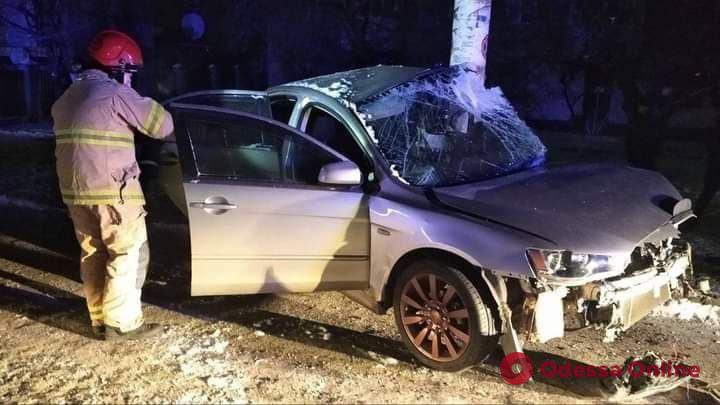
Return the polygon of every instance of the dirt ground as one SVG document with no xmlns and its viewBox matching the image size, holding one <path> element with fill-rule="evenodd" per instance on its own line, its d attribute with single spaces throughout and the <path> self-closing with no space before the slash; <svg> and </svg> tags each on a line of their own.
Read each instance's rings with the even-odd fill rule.
<svg viewBox="0 0 720 405">
<path fill-rule="evenodd" d="M 460 373 L 441 373 L 416 364 L 399 341 L 391 315 L 375 316 L 338 293 L 270 296 L 191 298 L 188 293 L 187 228 L 160 195 L 150 208 L 149 225 L 153 259 L 144 295 L 146 318 L 165 324 L 165 332 L 156 339 L 140 342 L 108 343 L 91 338 L 78 275 L 77 248 L 69 223 L 57 197 L 52 160 L 52 143 L 47 139 L 24 133 L 0 131 L 0 300 L 0 402 L 169 403 L 307 402 L 418 403 L 512 402 L 525 403 L 604 402 L 597 380 L 537 380 L 522 386 L 507 385 L 498 375 L 499 353 L 486 363 Z M 717 322 L 650 316 L 611 343 L 603 343 L 601 330 L 585 329 L 569 332 L 565 338 L 526 346 L 534 363 L 546 358 L 597 365 L 622 364 L 626 358 L 650 350 L 700 366 L 700 378 L 710 386 L 720 381 L 720 327 Z M 702 150 L 670 144 L 665 147 L 660 169 L 688 196 L 693 197 L 699 190 L 698 174 L 702 171 Z M 687 235 L 696 248 L 696 271 L 714 276 L 720 268 L 720 205 L 716 200 L 707 221 Z M 602 142 L 588 146 L 569 145 L 552 157 L 556 160 L 611 160 L 618 156 L 616 143 Z M 683 389 L 639 401 L 672 403 L 703 400 L 690 391 Z"/>
</svg>

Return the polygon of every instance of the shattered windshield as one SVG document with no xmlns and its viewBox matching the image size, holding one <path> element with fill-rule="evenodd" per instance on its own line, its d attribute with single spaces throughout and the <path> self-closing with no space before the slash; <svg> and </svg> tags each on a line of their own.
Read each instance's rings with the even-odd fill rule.
<svg viewBox="0 0 720 405">
<path fill-rule="evenodd" d="M 373 140 L 395 176 L 405 183 L 423 187 L 447 186 L 489 179 L 543 164 L 546 149 L 540 140 L 518 116 L 499 88 L 485 89 L 473 72 L 457 67 L 448 69 L 394 88 L 359 104 L 358 111 L 373 134 Z"/>
</svg>

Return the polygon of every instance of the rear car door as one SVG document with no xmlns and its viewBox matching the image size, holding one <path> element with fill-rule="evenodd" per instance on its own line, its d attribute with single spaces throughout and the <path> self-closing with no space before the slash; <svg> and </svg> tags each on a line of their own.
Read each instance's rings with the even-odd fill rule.
<svg viewBox="0 0 720 405">
<path fill-rule="evenodd" d="M 348 159 L 282 123 L 258 116 L 216 108 L 173 103 L 168 106 L 175 119 L 177 144 L 182 170 L 182 179 L 191 238 L 192 270 L 191 291 L 193 295 L 240 294 L 360 289 L 369 288 L 369 227 L 367 199 L 360 187 L 319 185 L 318 174 L 323 165 Z"/>
</svg>

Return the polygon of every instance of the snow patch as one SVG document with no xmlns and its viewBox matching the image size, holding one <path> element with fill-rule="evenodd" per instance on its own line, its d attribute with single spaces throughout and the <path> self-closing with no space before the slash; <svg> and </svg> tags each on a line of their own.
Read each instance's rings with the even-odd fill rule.
<svg viewBox="0 0 720 405">
<path fill-rule="evenodd" d="M 322 377 L 314 375 L 304 375 L 302 379 L 304 384 L 305 388 L 309 394 L 316 398 L 318 398 L 325 393 L 327 385 L 327 381 Z"/>
<path fill-rule="evenodd" d="M 260 328 L 264 325 L 270 326 L 274 323 L 273 322 L 272 318 L 268 318 L 261 321 L 253 323 L 253 326 L 256 328 Z"/>
<path fill-rule="evenodd" d="M 720 307 L 713 305 L 704 304 L 683 299 L 669 301 L 662 306 L 655 308 L 651 314 L 654 316 L 658 316 L 672 318 L 676 318 L 684 320 L 698 320 L 716 326 L 720 326 Z"/>
<path fill-rule="evenodd" d="M 225 376 L 221 377 L 210 377 L 207 379 L 207 383 L 210 387 L 218 389 L 224 389 L 230 384 L 231 380 L 229 377 Z"/>
<path fill-rule="evenodd" d="M 230 358 L 227 352 L 229 342 L 224 339 L 220 330 L 216 330 L 211 334 L 207 334 L 199 338 L 195 337 L 177 336 L 174 344 L 166 349 L 166 360 L 176 362 L 179 369 L 184 377 L 203 381 L 211 389 L 220 391 L 234 403 L 247 403 L 245 389 L 248 383 L 246 376 L 238 374 L 236 364 Z M 208 402 L 206 393 L 202 391 L 186 392 L 175 401 L 179 403 L 185 403 Z"/>
<path fill-rule="evenodd" d="M 334 98 L 339 99 L 348 99 L 352 94 L 352 82 L 344 78 L 332 83 L 326 87 L 320 86 L 314 83 L 305 81 L 301 81 L 290 83 L 290 85 L 304 87 L 312 89 Z"/>
<path fill-rule="evenodd" d="M 368 113 L 364 113 L 358 110 L 357 105 L 351 102 L 347 102 L 346 107 L 350 110 L 355 113 L 356 116 L 365 129 L 370 139 L 373 143 L 378 144 L 379 142 L 373 127 L 367 122 L 372 119 L 372 115 Z"/>
<path fill-rule="evenodd" d="M 398 360 L 394 358 L 389 356 L 385 356 L 372 351 L 368 351 L 368 353 L 369 357 L 375 361 L 376 361 L 385 366 L 394 366 L 399 364 Z"/>
</svg>

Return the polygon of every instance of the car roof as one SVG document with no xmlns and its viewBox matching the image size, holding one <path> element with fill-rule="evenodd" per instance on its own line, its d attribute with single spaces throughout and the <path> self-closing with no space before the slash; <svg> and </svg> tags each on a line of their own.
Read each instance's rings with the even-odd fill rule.
<svg viewBox="0 0 720 405">
<path fill-rule="evenodd" d="M 310 78 L 271 87 L 268 91 L 273 92 L 280 91 L 284 88 L 293 87 L 300 87 L 312 89 L 338 99 L 344 99 L 353 103 L 357 103 L 382 93 L 387 90 L 432 71 L 433 69 L 413 67 L 377 65 L 377 66 L 362 68 Z"/>
</svg>

